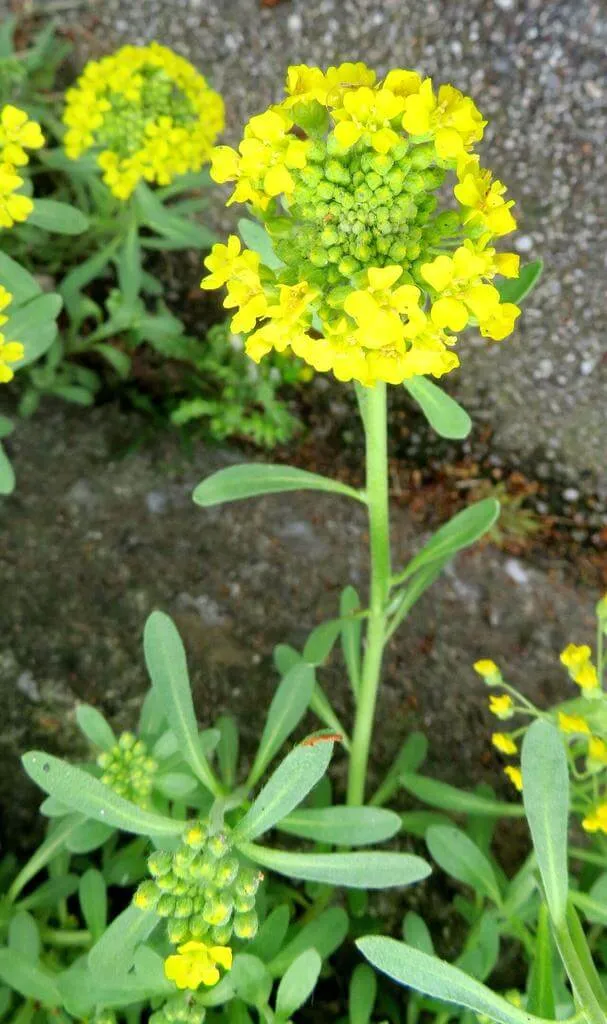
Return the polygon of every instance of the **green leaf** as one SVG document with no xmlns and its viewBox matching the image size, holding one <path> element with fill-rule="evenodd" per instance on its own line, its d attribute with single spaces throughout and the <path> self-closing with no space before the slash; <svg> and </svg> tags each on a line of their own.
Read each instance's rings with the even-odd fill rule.
<svg viewBox="0 0 607 1024">
<path fill-rule="evenodd" d="M 568 884 L 567 839 L 569 804 L 569 778 L 566 755 L 561 735 L 555 727 L 546 721 L 536 720 L 527 731 L 523 742 L 521 762 L 523 777 L 523 801 L 541 877 L 551 918 L 557 927 L 562 926 L 566 919 Z"/>
<path fill-rule="evenodd" d="M 141 221 L 172 243 L 172 247 L 179 248 L 196 248 L 207 249 L 215 240 L 215 235 L 207 228 L 193 221 L 186 220 L 170 212 L 146 185 L 140 182 L 135 192 L 135 196 Z M 154 240 L 145 239 L 146 247 L 163 248 L 163 243 L 153 246 Z"/>
<path fill-rule="evenodd" d="M 344 846 L 361 846 L 384 841 L 391 838 L 400 830 L 401 824 L 400 817 L 391 811 L 378 808 L 362 807 L 333 806 L 319 809 L 300 809 L 293 812 L 281 821 L 277 827 L 283 832 L 321 843 L 328 843 Z"/>
<path fill-rule="evenodd" d="M 393 635 L 409 612 L 423 594 L 437 579 L 441 574 L 449 558 L 433 561 L 421 568 L 398 595 L 390 610 L 392 617 L 387 635 L 388 639 Z"/>
<path fill-rule="evenodd" d="M 130 223 L 122 249 L 119 251 L 117 263 L 119 287 L 123 301 L 126 306 L 132 306 L 136 301 L 142 288 L 142 274 L 141 249 L 139 244 L 138 227 L 137 222 L 134 218 Z"/>
<path fill-rule="evenodd" d="M 41 945 L 38 927 L 32 915 L 21 908 L 10 920 L 8 932 L 8 944 L 11 950 L 28 960 L 31 964 L 36 964 L 39 959 Z"/>
<path fill-rule="evenodd" d="M 217 748 L 217 754 L 221 778 L 228 791 L 232 790 L 236 782 L 239 753 L 239 734 L 236 720 L 230 715 L 223 715 L 215 722 L 220 734 L 220 738 Z"/>
<path fill-rule="evenodd" d="M 323 961 L 328 959 L 332 954 L 343 942 L 347 934 L 349 925 L 348 916 L 344 909 L 340 907 L 332 907 L 322 912 L 315 918 L 304 925 L 291 940 L 281 946 L 280 950 L 268 965 L 270 971 L 274 978 L 282 977 L 288 968 L 303 951 L 311 948 L 315 949 Z"/>
<path fill-rule="evenodd" d="M 437 808 L 458 813 L 485 815 L 496 817 L 524 817 L 524 810 L 522 805 L 508 803 L 491 799 L 463 790 L 424 776 L 408 773 L 402 773 L 400 777 L 401 785 L 410 793 L 423 802 Z"/>
<path fill-rule="evenodd" d="M 147 939 L 156 926 L 159 920 L 158 916 L 151 910 L 144 911 L 132 905 L 116 917 L 88 953 L 88 964 L 93 974 L 100 977 L 121 974 L 128 970 L 132 962 L 137 947 Z"/>
<path fill-rule="evenodd" d="M 160 695 L 168 723 L 178 739 L 182 755 L 197 777 L 210 792 L 218 794 L 218 784 L 201 747 L 193 704 L 185 651 L 179 634 L 172 620 L 162 612 L 154 611 L 147 620 L 144 632 L 144 650 L 147 667 L 154 686 Z"/>
<path fill-rule="evenodd" d="M 56 336 L 57 328 L 55 321 L 61 309 L 62 301 L 59 295 L 52 293 L 36 296 L 12 311 L 9 306 L 9 320 L 3 328 L 3 332 L 9 340 L 19 341 L 24 345 L 25 353 L 22 359 L 12 364 L 12 368 L 17 370 L 32 363 L 47 351 Z"/>
<path fill-rule="evenodd" d="M 17 18 L 13 15 L 6 16 L 0 24 L 0 59 L 4 59 L 12 56 L 15 52 L 14 48 L 13 39 L 14 34 L 17 23 Z"/>
<path fill-rule="evenodd" d="M 413 855 L 380 851 L 346 853 L 310 854 L 272 850 L 248 842 L 239 844 L 240 851 L 254 862 L 288 877 L 352 888 L 384 889 L 409 885 L 430 875 L 431 868 L 423 859 Z"/>
<path fill-rule="evenodd" d="M 432 939 L 428 928 L 424 920 L 416 912 L 410 911 L 405 915 L 403 926 L 403 936 L 406 942 L 413 947 L 429 955 L 434 955 L 434 949 Z"/>
<path fill-rule="evenodd" d="M 107 246 L 95 253 L 68 273 L 63 279 L 59 287 L 59 291 L 64 298 L 71 315 L 76 305 L 79 301 L 78 294 L 81 290 L 104 271 L 117 250 L 121 240 L 117 235 Z"/>
<path fill-rule="evenodd" d="M 209 507 L 231 501 L 240 500 L 256 496 L 302 490 L 316 490 L 341 494 L 364 502 L 364 499 L 358 491 L 338 481 L 290 466 L 256 463 L 245 463 L 220 470 L 200 483 L 194 491 L 193 500 L 202 507 Z"/>
<path fill-rule="evenodd" d="M 39 751 L 33 751 L 23 755 L 22 762 L 27 773 L 47 794 L 54 796 L 69 808 L 104 824 L 130 832 L 157 837 L 179 835 L 183 828 L 182 823 L 142 809 L 119 796 L 101 782 L 75 766 L 68 764 L 53 756 Z"/>
<path fill-rule="evenodd" d="M 574 889 L 569 896 L 574 905 L 580 909 L 588 921 L 594 924 L 607 925 L 607 871 L 596 880 L 587 894 Z"/>
<path fill-rule="evenodd" d="M 298 806 L 325 773 L 333 752 L 333 741 L 323 741 L 312 745 L 301 744 L 289 753 L 276 769 L 253 803 L 247 814 L 240 822 L 235 832 L 235 841 L 251 840 L 266 832 Z"/>
<path fill-rule="evenodd" d="M 470 886 L 480 895 L 488 898 L 498 905 L 502 904 L 499 885 L 491 863 L 479 848 L 462 830 L 450 825 L 436 825 L 430 827 L 426 835 L 426 841 L 430 854 L 443 870 L 462 883 Z"/>
<path fill-rule="evenodd" d="M 503 280 L 496 284 L 502 302 L 519 303 L 531 292 L 540 279 L 543 269 L 543 263 L 540 259 L 527 264 L 521 267 L 519 275 L 516 279 Z"/>
<path fill-rule="evenodd" d="M 284 266 L 283 261 L 275 253 L 272 242 L 268 234 L 261 224 L 242 217 L 238 222 L 238 231 L 246 247 L 258 253 L 262 264 L 274 270 Z"/>
<path fill-rule="evenodd" d="M 367 936 L 356 941 L 356 945 L 373 966 L 401 984 L 417 990 L 427 996 L 470 1009 L 475 1013 L 486 1016 L 500 1024 L 536 1024 L 540 1019 L 513 1005 L 459 969 L 443 961 L 390 938 L 379 936 Z"/>
<path fill-rule="evenodd" d="M 329 656 L 341 630 L 341 624 L 340 619 L 325 621 L 314 629 L 306 641 L 302 654 L 304 661 L 314 666 L 322 665 Z"/>
<path fill-rule="evenodd" d="M 300 661 L 282 679 L 272 700 L 258 749 L 248 782 L 249 787 L 255 785 L 280 748 L 302 719 L 310 703 L 315 683 L 314 668 Z"/>
<path fill-rule="evenodd" d="M 446 815 L 433 811 L 423 811 L 418 811 L 406 812 L 401 814 L 401 830 L 407 834 L 413 835 L 420 838 L 424 838 L 429 827 L 433 825 L 447 825 L 452 823 Z"/>
<path fill-rule="evenodd" d="M 99 871 L 90 867 L 81 878 L 79 886 L 79 898 L 81 910 L 88 929 L 91 933 L 94 941 L 98 940 L 102 935 L 106 926 L 108 905 L 106 884 L 103 876 Z"/>
<path fill-rule="evenodd" d="M 361 660 L 361 637 L 362 623 L 360 618 L 354 616 L 361 608 L 359 595 L 354 587 L 349 585 L 342 592 L 340 599 L 340 610 L 341 642 L 342 650 L 352 688 L 355 696 L 358 692 L 360 684 Z"/>
<path fill-rule="evenodd" d="M 252 1006 L 261 1007 L 267 1004 L 272 986 L 272 979 L 266 967 L 258 958 L 247 953 L 238 953 L 234 958 L 233 965 L 228 977 L 237 995 Z"/>
<path fill-rule="evenodd" d="M 358 964 L 352 974 L 350 982 L 348 1003 L 349 1011 L 349 1024 L 370 1024 L 377 993 L 377 976 L 371 967 L 366 964 Z"/>
<path fill-rule="evenodd" d="M 316 683 L 313 690 L 312 697 L 310 701 L 310 709 L 328 729 L 340 737 L 340 741 L 348 752 L 351 748 L 351 742 L 341 722 L 337 716 L 331 704 L 319 683 Z"/>
<path fill-rule="evenodd" d="M 41 844 L 21 870 L 12 883 L 8 893 L 13 900 L 31 880 L 64 849 L 66 843 L 83 821 L 82 815 L 71 815 L 51 824 L 46 838 Z"/>
<path fill-rule="evenodd" d="M 33 276 L 18 263 L 4 253 L 0 251 L 0 281 L 12 295 L 15 306 L 20 305 L 41 294 L 43 290 Z"/>
<path fill-rule="evenodd" d="M 290 912 L 288 904 L 282 904 L 273 909 L 261 925 L 257 935 L 246 947 L 249 951 L 267 963 L 277 956 L 284 945 L 284 941 L 288 930 L 290 918 Z"/>
<path fill-rule="evenodd" d="M 301 663 L 302 659 L 301 655 L 296 649 L 289 645 L 285 644 L 279 644 L 274 648 L 273 655 L 274 663 L 280 675 L 283 676 L 295 665 Z"/>
<path fill-rule="evenodd" d="M 32 225 L 47 231 L 67 235 L 79 235 L 89 228 L 89 219 L 78 209 L 68 204 L 49 199 L 41 199 L 35 198 L 34 207 L 28 218 L 28 225 Z"/>
<path fill-rule="evenodd" d="M 42 968 L 30 963 L 28 959 L 10 948 L 0 949 L 0 980 L 25 998 L 35 1000 L 44 1006 L 52 1008 L 60 1005 L 61 1000 L 59 991 L 53 977 Z"/>
<path fill-rule="evenodd" d="M 12 466 L 1 445 L 0 446 L 0 494 L 5 496 L 11 494 L 15 487 L 15 474 Z"/>
<path fill-rule="evenodd" d="M 443 562 L 461 550 L 472 545 L 490 529 L 498 518 L 500 510 L 499 502 L 492 498 L 488 498 L 471 505 L 458 513 L 436 531 L 432 538 L 418 554 L 413 558 L 404 571 L 397 578 L 401 583 L 415 572 L 432 562 Z"/>
<path fill-rule="evenodd" d="M 3 439 L 13 433 L 14 429 L 14 425 L 12 421 L 7 417 L 0 415 L 0 439 Z"/>
<path fill-rule="evenodd" d="M 455 400 L 427 378 L 423 376 L 417 376 L 403 382 L 404 387 L 420 407 L 430 425 L 441 437 L 459 440 L 467 437 L 471 431 L 472 423 L 468 414 Z"/>
<path fill-rule="evenodd" d="M 131 359 L 129 355 L 118 348 L 111 344 L 100 342 L 92 346 L 92 350 L 101 355 L 110 365 L 122 380 L 128 379 L 131 369 Z"/>
<path fill-rule="evenodd" d="M 197 789 L 198 784 L 196 779 L 192 775 L 182 772 L 168 772 L 155 776 L 154 786 L 157 790 L 170 799 L 175 800 L 181 800 L 185 799 Z"/>
<path fill-rule="evenodd" d="M 76 720 L 79 727 L 88 740 L 95 746 L 105 751 L 110 750 L 117 742 L 114 732 L 102 714 L 93 706 L 86 704 L 79 704 L 76 710 Z"/>
<path fill-rule="evenodd" d="M 420 732 L 413 732 L 406 738 L 384 780 L 372 798 L 371 804 L 377 806 L 385 804 L 399 786 L 401 774 L 407 772 L 412 773 L 416 772 L 425 759 L 428 748 L 428 742 L 424 734 Z"/>
<path fill-rule="evenodd" d="M 113 833 L 114 829 L 106 823 L 95 820 L 88 820 L 82 822 L 74 831 L 66 841 L 66 849 L 73 853 L 80 854 L 90 853 L 103 845 L 110 837 Z"/>
<path fill-rule="evenodd" d="M 71 874 L 67 874 L 50 879 L 43 883 L 27 896 L 19 901 L 17 905 L 20 909 L 27 910 L 54 908 L 59 901 L 67 898 L 77 891 L 79 882 L 78 876 Z"/>
<path fill-rule="evenodd" d="M 313 992 L 319 977 L 322 965 L 322 961 L 315 949 L 308 949 L 299 955 L 286 971 L 279 984 L 276 996 L 276 1011 L 278 1020 L 287 1021 L 306 1002 Z"/>
<path fill-rule="evenodd" d="M 527 1003 L 527 1007 L 530 1012 L 544 1018 L 554 1019 L 556 1014 L 553 980 L 553 954 L 548 912 L 545 904 L 541 903 L 539 910 L 534 955 L 531 963 Z"/>
</svg>

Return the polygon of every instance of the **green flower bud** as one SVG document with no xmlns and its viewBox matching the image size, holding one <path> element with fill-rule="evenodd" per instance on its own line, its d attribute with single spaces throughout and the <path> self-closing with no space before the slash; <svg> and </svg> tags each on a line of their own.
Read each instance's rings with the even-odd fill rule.
<svg viewBox="0 0 607 1024">
<path fill-rule="evenodd" d="M 196 913 L 189 918 L 189 929 L 193 937 L 199 940 L 206 936 L 209 929 L 209 926 L 201 913 Z"/>
<path fill-rule="evenodd" d="M 178 883 L 178 880 L 172 871 L 164 875 L 160 876 L 156 879 L 156 884 L 161 891 L 166 892 L 172 892 Z"/>
<path fill-rule="evenodd" d="M 256 912 L 252 911 L 251 912 L 240 914 L 236 914 L 234 918 L 234 933 L 237 938 L 245 940 L 252 940 L 258 932 L 258 918 Z"/>
<path fill-rule="evenodd" d="M 156 911 L 160 917 L 172 917 L 174 913 L 176 901 L 174 897 L 165 892 L 160 897 L 156 906 Z"/>
<path fill-rule="evenodd" d="M 245 895 L 236 893 L 234 897 L 234 909 L 239 913 L 247 913 L 255 908 L 256 899 L 255 895 Z"/>
<path fill-rule="evenodd" d="M 191 929 L 189 923 L 189 919 L 182 919 L 178 920 L 172 919 L 167 921 L 167 934 L 170 942 L 177 945 L 186 941 L 191 933 Z"/>
<path fill-rule="evenodd" d="M 224 896 L 208 900 L 205 904 L 202 914 L 208 925 L 215 926 L 222 926 L 228 923 L 231 917 L 233 909 L 233 902 L 231 898 Z"/>
<path fill-rule="evenodd" d="M 338 245 L 334 245 L 328 250 L 327 255 L 330 263 L 337 264 L 341 260 L 342 256 L 342 248 Z"/>
<path fill-rule="evenodd" d="M 244 867 L 241 871 L 235 885 L 235 890 L 238 894 L 246 896 L 254 896 L 258 891 L 260 885 L 264 877 L 263 873 L 257 869 L 250 867 Z"/>
<path fill-rule="evenodd" d="M 157 905 L 161 894 L 155 882 L 148 880 L 141 883 L 138 887 L 133 898 L 134 905 L 143 910 L 152 909 Z"/>
<path fill-rule="evenodd" d="M 232 845 L 225 832 L 220 832 L 208 838 L 206 846 L 206 851 L 214 858 L 219 859 L 229 852 Z"/>
<path fill-rule="evenodd" d="M 316 190 L 316 194 L 323 200 L 329 200 L 333 198 L 335 189 L 333 184 L 326 180 L 321 181 Z"/>
<path fill-rule="evenodd" d="M 238 875 L 240 866 L 238 859 L 234 857 L 229 857 L 219 862 L 215 877 L 215 884 L 220 888 L 224 888 L 232 885 Z"/>
<path fill-rule="evenodd" d="M 320 268 L 328 265 L 328 258 L 325 250 L 316 246 L 311 251 L 309 255 L 309 259 L 315 266 Z"/>
<path fill-rule="evenodd" d="M 228 924 L 221 926 L 216 926 L 212 928 L 211 934 L 213 942 L 218 945 L 227 945 L 232 937 L 233 930 L 232 925 L 228 923 Z"/>
<path fill-rule="evenodd" d="M 329 161 L 325 168 L 325 174 L 327 179 L 331 182 L 338 184 L 349 184 L 350 180 L 350 176 L 348 170 L 340 161 L 334 159 Z"/>
<path fill-rule="evenodd" d="M 183 842 L 195 851 L 200 850 L 204 844 L 207 837 L 208 831 L 205 825 L 201 822 L 193 822 L 183 834 Z"/>
<path fill-rule="evenodd" d="M 189 918 L 193 911 L 193 902 L 191 898 L 187 896 L 181 896 L 176 899 L 175 903 L 174 916 L 179 919 Z"/>
</svg>

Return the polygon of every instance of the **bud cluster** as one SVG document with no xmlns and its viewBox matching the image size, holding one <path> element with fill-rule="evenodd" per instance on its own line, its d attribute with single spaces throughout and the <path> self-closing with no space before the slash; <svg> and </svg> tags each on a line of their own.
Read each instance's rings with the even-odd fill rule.
<svg viewBox="0 0 607 1024">
<path fill-rule="evenodd" d="M 98 756 L 97 764 L 104 770 L 100 780 L 119 795 L 142 807 L 148 806 L 156 772 L 158 768 L 157 762 L 149 755 L 146 744 L 129 732 L 123 732 L 114 747 Z"/>
<path fill-rule="evenodd" d="M 182 944 L 193 940 L 213 945 L 226 946 L 233 936 L 243 940 L 251 940 L 257 932 L 256 895 L 263 876 L 257 869 L 243 863 L 234 847 L 229 835 L 226 831 L 211 832 L 205 823 L 197 822 L 187 827 L 177 852 L 155 851 L 147 862 L 152 878 L 142 883 L 135 893 L 134 904 L 143 909 L 153 908 L 158 915 L 166 919 L 168 937 L 172 943 Z"/>
<path fill-rule="evenodd" d="M 192 991 L 184 991 L 166 1000 L 164 1004 L 150 1016 L 150 1024 L 205 1024 L 206 1010 L 196 999 Z"/>
</svg>

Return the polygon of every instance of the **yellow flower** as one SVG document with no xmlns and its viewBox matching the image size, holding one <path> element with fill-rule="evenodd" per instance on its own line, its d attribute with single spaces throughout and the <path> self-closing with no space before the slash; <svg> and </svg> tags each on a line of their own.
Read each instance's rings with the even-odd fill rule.
<svg viewBox="0 0 607 1024">
<path fill-rule="evenodd" d="M 457 171 L 458 183 L 453 189 L 455 197 L 464 209 L 464 223 L 482 225 L 493 237 L 500 237 L 509 233 L 516 229 L 516 221 L 511 211 L 514 201 L 505 199 L 506 186 L 498 180 L 492 180 L 491 172 L 480 167 L 476 159 L 468 159 L 459 165 Z"/>
<path fill-rule="evenodd" d="M 7 341 L 4 334 L 0 331 L 0 383 L 7 383 L 13 378 L 14 372 L 8 364 L 17 362 L 22 359 L 25 353 L 23 345 L 16 341 Z"/>
<path fill-rule="evenodd" d="M 560 730 L 566 734 L 590 734 L 590 729 L 588 723 L 582 716 L 576 715 L 570 715 L 559 710 L 558 715 L 558 725 Z"/>
<path fill-rule="evenodd" d="M 190 941 L 178 946 L 178 953 L 168 957 L 165 961 L 165 974 L 168 979 L 175 982 L 178 988 L 195 990 L 202 984 L 209 987 L 214 985 L 219 981 L 220 975 L 218 965 L 226 970 L 230 969 L 232 965 L 232 950 L 225 946 L 210 946 L 202 942 Z"/>
<path fill-rule="evenodd" d="M 512 717 L 514 713 L 513 709 L 514 703 L 511 696 L 507 694 L 492 694 L 489 698 L 489 710 L 500 719 L 506 720 Z"/>
<path fill-rule="evenodd" d="M 582 825 L 585 830 L 592 833 L 599 832 L 607 833 L 607 802 L 597 806 L 593 812 L 583 819 Z"/>
<path fill-rule="evenodd" d="M 66 107 L 63 120 L 67 127 L 64 142 L 66 154 L 74 160 L 93 145 L 103 146 L 97 161 L 104 171 L 103 180 L 119 200 L 127 200 L 141 180 L 165 185 L 181 174 L 198 170 L 209 159 L 212 145 L 224 125 L 223 102 L 188 61 L 156 43 L 141 47 L 125 46 L 112 55 L 88 63 L 74 87 L 66 91 Z"/>
<path fill-rule="evenodd" d="M 385 88 L 375 90 L 368 87 L 363 87 L 353 91 L 346 92 L 343 98 L 343 107 L 334 110 L 334 116 L 338 122 L 333 133 L 338 142 L 347 150 L 367 134 L 373 150 L 385 154 L 401 141 L 401 137 L 391 126 L 391 121 L 403 111 L 404 99 Z"/>
<path fill-rule="evenodd" d="M 512 755 L 517 753 L 517 746 L 513 739 L 509 735 L 502 733 L 494 733 L 492 736 L 492 742 L 496 749 L 506 755 Z"/>
<path fill-rule="evenodd" d="M 413 136 L 424 136 L 429 135 L 433 137 L 439 157 L 449 161 L 458 159 L 469 149 L 472 144 L 482 138 L 485 122 L 471 98 L 465 96 L 451 85 L 444 85 L 440 87 L 437 98 L 434 93 L 431 79 L 425 79 L 418 92 L 406 98 L 402 122 L 404 129 Z"/>
<path fill-rule="evenodd" d="M 483 679 L 488 685 L 493 685 L 501 680 L 501 673 L 495 662 L 489 659 L 480 659 L 474 663 L 473 668 Z"/>
<path fill-rule="evenodd" d="M 607 765 L 607 744 L 601 739 L 597 737 L 590 737 L 588 745 L 588 762 L 594 767 L 602 767 Z"/>
<path fill-rule="evenodd" d="M 40 149 L 44 144 L 44 137 L 39 125 L 35 122 L 28 119 L 27 113 L 12 105 L 6 104 L 0 114 L 0 159 L 4 162 L 19 166 L 26 165 L 29 159 L 25 149 Z"/>
<path fill-rule="evenodd" d="M 15 171 L 14 167 L 10 164 L 0 162 L 0 227 L 11 228 L 15 222 L 25 221 L 33 209 L 33 201 L 25 195 L 17 194 L 17 190 L 23 185 L 23 180 Z"/>
<path fill-rule="evenodd" d="M 521 792 L 523 788 L 523 782 L 521 770 L 517 767 L 508 765 L 504 768 L 504 772 L 518 791 Z"/>
<path fill-rule="evenodd" d="M 587 645 L 580 645 L 570 644 L 561 652 L 560 659 L 561 663 L 568 669 L 570 677 L 582 690 L 587 691 L 597 690 L 599 686 L 598 672 L 591 660 L 591 648 Z"/>
</svg>

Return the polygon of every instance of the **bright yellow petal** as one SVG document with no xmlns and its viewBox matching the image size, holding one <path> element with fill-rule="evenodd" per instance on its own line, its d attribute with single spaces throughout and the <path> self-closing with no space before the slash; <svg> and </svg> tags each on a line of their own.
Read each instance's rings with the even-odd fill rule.
<svg viewBox="0 0 607 1024">
<path fill-rule="evenodd" d="M 454 331 L 461 331 L 467 324 L 469 317 L 468 311 L 463 303 L 453 298 L 443 297 L 434 302 L 430 311 L 430 316 L 433 323 L 438 327 L 443 329 L 447 328 Z"/>
<path fill-rule="evenodd" d="M 333 133 L 338 142 L 343 148 L 348 149 L 356 143 L 360 138 L 362 134 L 362 129 L 352 121 L 345 120 L 338 123 L 334 128 Z"/>
</svg>

